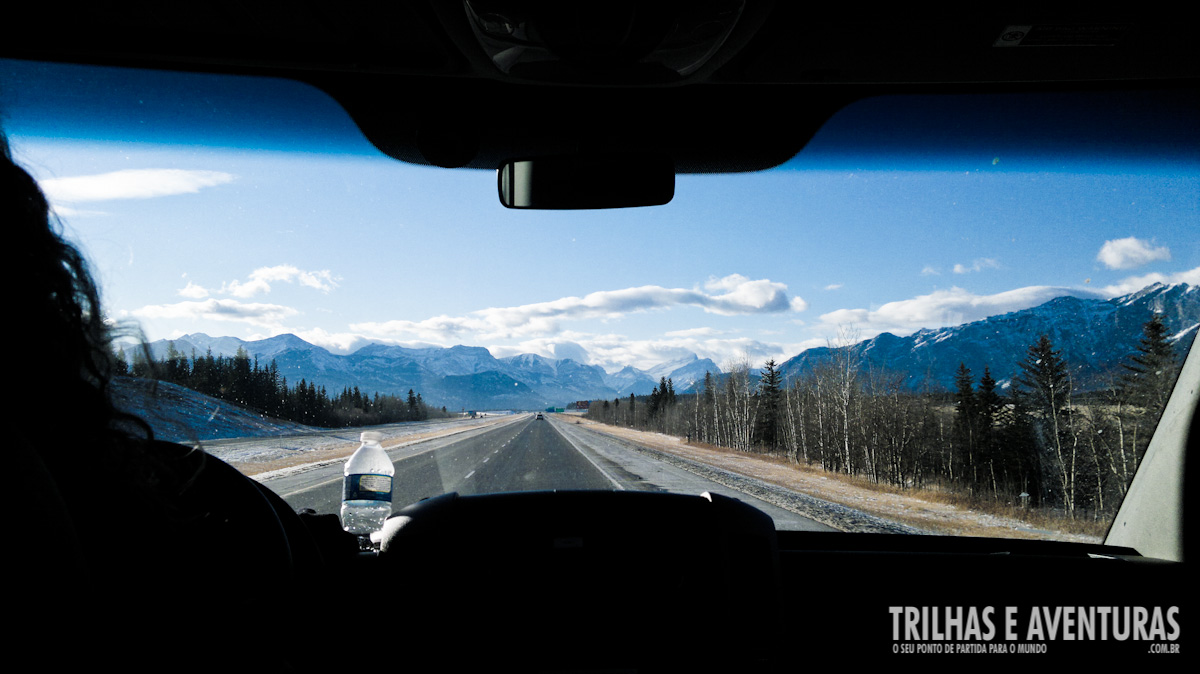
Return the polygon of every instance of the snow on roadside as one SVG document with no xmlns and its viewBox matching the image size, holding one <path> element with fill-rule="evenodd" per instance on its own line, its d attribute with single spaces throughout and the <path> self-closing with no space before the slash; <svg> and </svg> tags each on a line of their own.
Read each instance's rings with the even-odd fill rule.
<svg viewBox="0 0 1200 674">
<path fill-rule="evenodd" d="M 359 447 L 359 434 L 365 430 L 380 432 L 383 436 L 381 443 L 384 449 L 389 451 L 435 438 L 447 436 L 513 420 L 513 416 L 497 416 L 478 419 L 457 419 L 402 423 L 278 438 L 246 439 L 206 444 L 205 450 L 229 463 L 243 473 L 260 481 L 308 470 L 333 463 L 341 463 Z"/>
<path fill-rule="evenodd" d="M 141 418 L 149 423 L 157 439 L 187 444 L 213 439 L 288 434 L 316 430 L 300 424 L 272 419 L 243 408 L 171 383 L 118 376 L 112 383 L 112 395 L 117 408 Z"/>
<path fill-rule="evenodd" d="M 113 380 L 112 389 L 114 403 L 119 409 L 135 415 L 149 423 L 157 439 L 197 446 L 257 479 L 284 471 L 294 472 L 345 459 L 359 446 L 359 435 L 366 428 L 324 429 L 274 419 L 174 384 L 124 377 Z M 453 418 L 391 424 L 369 428 L 383 433 L 385 449 L 500 422 L 513 417 L 505 414 L 490 415 L 476 419 Z"/>
</svg>

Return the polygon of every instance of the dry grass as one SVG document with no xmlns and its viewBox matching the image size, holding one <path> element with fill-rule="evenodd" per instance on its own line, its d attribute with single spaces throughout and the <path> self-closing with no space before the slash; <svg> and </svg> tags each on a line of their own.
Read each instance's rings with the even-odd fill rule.
<svg viewBox="0 0 1200 674">
<path fill-rule="evenodd" d="M 1063 518 L 978 499 L 936 488 L 906 489 L 874 483 L 863 477 L 827 472 L 815 467 L 791 462 L 784 457 L 749 453 L 698 443 L 687 443 L 677 437 L 596 423 L 584 419 L 583 424 L 594 430 L 715 467 L 724 469 L 924 530 L 946 535 L 1028 538 L 1099 542 L 1107 529 L 1105 524 Z"/>
</svg>

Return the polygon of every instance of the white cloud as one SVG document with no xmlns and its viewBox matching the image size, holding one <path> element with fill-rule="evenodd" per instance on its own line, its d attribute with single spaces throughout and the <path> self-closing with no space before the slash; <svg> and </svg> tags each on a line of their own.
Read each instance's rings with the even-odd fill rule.
<svg viewBox="0 0 1200 674">
<path fill-rule="evenodd" d="M 744 337 L 730 338 L 710 338 L 680 337 L 656 339 L 632 340 L 625 335 L 606 334 L 584 337 L 576 336 L 576 341 L 590 354 L 592 364 L 600 365 L 611 373 L 629 364 L 641 369 L 649 369 L 668 361 L 694 354 L 711 360 L 720 368 L 744 355 L 750 359 L 752 366 L 757 367 L 771 357 L 779 363 L 807 348 L 800 344 L 771 343 Z M 546 353 L 530 348 L 538 345 L 524 341 L 516 347 L 489 347 L 492 353 L 510 355 L 523 352 Z"/>
<path fill-rule="evenodd" d="M 1108 297 L 1115 297 L 1134 292 L 1154 283 L 1172 284 L 1179 283 L 1187 283 L 1193 285 L 1200 285 L 1200 266 L 1193 269 L 1172 274 L 1151 273 L 1139 276 L 1129 277 L 1118 282 L 1098 289 Z"/>
<path fill-rule="evenodd" d="M 826 324 L 835 325 L 863 324 L 869 321 L 871 313 L 868 309 L 839 309 L 820 316 L 821 321 Z"/>
<path fill-rule="evenodd" d="M 265 267 L 254 270 L 246 282 L 232 281 L 223 285 L 220 292 L 242 298 L 247 298 L 270 292 L 272 282 L 296 283 L 328 293 L 337 286 L 339 280 L 329 270 L 305 271 L 290 265 L 279 265 L 272 267 Z"/>
<path fill-rule="evenodd" d="M 81 209 L 73 208 L 59 204 L 52 204 L 51 207 L 55 215 L 61 218 L 76 217 L 103 216 L 109 215 L 104 211 Z"/>
<path fill-rule="evenodd" d="M 186 319 L 209 320 L 244 323 L 265 328 L 281 328 L 284 320 L 298 314 L 298 310 L 279 305 L 252 303 L 242 303 L 234 300 L 220 299 L 209 299 L 202 301 L 191 301 L 162 305 L 150 305 L 124 313 L 145 320 L 169 319 L 174 320 Z"/>
<path fill-rule="evenodd" d="M 843 287 L 844 284 L 839 283 L 835 284 L 830 284 L 824 287 L 824 290 L 828 291 L 837 290 Z"/>
<path fill-rule="evenodd" d="M 663 336 L 670 337 L 687 337 L 710 336 L 724 334 L 724 331 L 709 327 L 694 328 L 665 332 Z"/>
<path fill-rule="evenodd" d="M 781 362 L 808 348 L 826 345 L 826 340 L 822 338 L 793 343 L 766 342 L 749 338 L 706 338 L 703 334 L 649 339 L 632 339 L 622 334 L 591 334 L 574 331 L 564 331 L 558 336 L 527 339 L 514 344 L 492 344 L 485 347 L 497 358 L 531 353 L 551 358 L 569 358 L 586 364 L 597 365 L 612 373 L 628 365 L 648 370 L 665 362 L 694 354 L 701 358 L 710 358 L 720 369 L 729 363 L 747 356 L 754 368 L 771 358 Z M 383 339 L 355 333 L 329 333 L 322 330 L 285 330 L 277 326 L 270 333 L 291 332 L 305 340 L 338 353 L 350 353 L 370 342 L 379 342 L 415 348 L 451 346 L 453 342 L 438 341 Z"/>
<path fill-rule="evenodd" d="M 202 299 L 209 296 L 209 291 L 206 289 L 194 283 L 189 281 L 186 287 L 177 291 L 178 295 L 191 299 Z"/>
<path fill-rule="evenodd" d="M 725 315 L 780 312 L 789 309 L 796 311 L 801 311 L 807 308 L 807 303 L 797 296 L 788 301 L 785 284 L 763 280 L 751 280 L 739 274 L 733 274 L 719 279 L 711 277 L 704 287 L 711 292 L 724 291 L 722 295 L 705 295 L 681 297 L 679 303 L 700 306 L 709 312 Z"/>
<path fill-rule="evenodd" d="M 1200 266 L 1191 270 L 1172 274 L 1150 274 L 1132 277 L 1102 288 L 1085 289 L 1056 286 L 1030 286 L 988 295 L 978 295 L 958 287 L 937 291 L 909 299 L 893 301 L 872 309 L 848 308 L 831 311 L 819 317 L 825 330 L 831 330 L 840 326 L 853 326 L 860 331 L 863 340 L 884 332 L 906 335 L 919 329 L 950 326 L 980 320 L 992 316 L 1034 307 L 1057 297 L 1066 296 L 1106 299 L 1130 293 L 1156 282 L 1165 284 L 1184 283 L 1200 285 Z"/>
<path fill-rule="evenodd" d="M 537 337 L 507 344 L 489 344 L 485 346 L 497 359 L 528 353 L 554 358 L 567 357 L 614 372 L 628 365 L 647 370 L 665 362 L 691 355 L 711 359 L 719 368 L 746 355 L 755 367 L 760 366 L 769 357 L 781 362 L 807 348 L 825 345 L 824 338 L 795 343 L 775 343 L 746 338 L 707 338 L 703 335 L 666 337 L 650 339 L 634 339 L 622 334 L 594 334 L 565 330 L 561 334 L 550 337 Z M 345 345 L 356 337 L 361 340 L 353 348 L 359 348 L 366 340 L 356 335 L 338 336 L 340 340 L 315 341 L 309 338 L 310 333 L 296 332 L 298 336 L 326 347 L 331 342 L 341 346 L 341 352 L 347 352 Z M 376 338 L 371 340 L 412 347 L 449 346 L 454 342 L 436 341 L 408 341 Z"/>
<path fill-rule="evenodd" d="M 1056 297 L 1067 295 L 1083 297 L 1101 297 L 1102 292 L 1051 286 L 1030 286 L 988 295 L 977 295 L 961 288 L 954 287 L 909 299 L 886 303 L 875 309 L 841 309 L 821 315 L 820 320 L 828 327 L 852 325 L 861 330 L 865 338 L 884 332 L 907 334 L 921 328 L 934 328 L 981 320 L 987 317 L 1033 307 Z"/>
<path fill-rule="evenodd" d="M 322 347 L 334 353 L 345 354 L 352 353 L 372 341 L 359 334 L 351 333 L 331 333 L 319 328 L 308 330 L 287 330 L 283 332 L 289 332 L 312 344 Z M 431 346 L 426 343 L 422 343 L 417 346 Z"/>
<path fill-rule="evenodd" d="M 1096 259 L 1110 269 L 1129 269 L 1143 265 L 1153 261 L 1170 260 L 1170 250 L 1165 246 L 1154 247 L 1151 242 L 1133 237 L 1106 241 L 1101 248 Z"/>
<path fill-rule="evenodd" d="M 469 334 L 484 339 L 528 338 L 560 333 L 560 320 L 616 319 L 630 313 L 667 309 L 678 305 L 698 307 L 709 313 L 724 315 L 762 314 L 805 310 L 808 304 L 798 297 L 788 298 L 786 285 L 766 280 L 754 280 L 736 274 L 720 278 L 711 278 L 704 285 L 705 290 L 646 286 L 591 293 L 583 297 L 566 297 L 551 301 L 512 307 L 487 308 L 462 316 L 438 316 L 419 321 L 398 320 L 355 324 L 350 329 L 384 337 L 395 337 L 404 333 L 435 341 L 453 341 Z"/>
<path fill-rule="evenodd" d="M 939 271 L 930 265 L 925 265 L 920 274 L 923 276 L 936 275 L 940 275 Z"/>
<path fill-rule="evenodd" d="M 560 360 L 565 359 L 570 359 L 582 364 L 590 364 L 590 356 L 585 347 L 576 342 L 569 341 L 556 343 L 552 347 L 553 357 Z"/>
<path fill-rule="evenodd" d="M 974 260 L 970 266 L 966 266 L 961 264 L 955 264 L 952 271 L 956 274 L 964 274 L 972 272 L 978 272 L 987 269 L 996 269 L 1000 267 L 999 263 L 995 259 L 987 258 L 979 258 Z"/>
<path fill-rule="evenodd" d="M 171 169 L 130 169 L 101 174 L 47 179 L 39 183 L 50 201 L 72 203 L 124 199 L 148 198 L 199 192 L 203 188 L 229 183 L 236 179 L 234 175 L 218 171 Z M 56 205 L 56 211 L 62 212 L 62 208 Z"/>
</svg>

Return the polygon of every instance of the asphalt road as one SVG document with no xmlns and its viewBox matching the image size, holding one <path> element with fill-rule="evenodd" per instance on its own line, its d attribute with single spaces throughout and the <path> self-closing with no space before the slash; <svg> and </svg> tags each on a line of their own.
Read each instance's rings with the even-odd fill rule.
<svg viewBox="0 0 1200 674">
<path fill-rule="evenodd" d="M 389 451 L 396 469 L 393 486 L 393 507 L 397 510 L 420 499 L 449 492 L 472 494 L 542 490 L 619 490 L 664 491 L 693 494 L 710 491 L 741 499 L 767 512 L 781 529 L 831 530 L 825 526 L 619 446 L 602 436 L 558 420 L 536 420 L 533 415 L 525 415 L 505 424 L 436 439 Z M 336 513 L 340 511 L 342 480 L 341 465 L 332 465 L 293 475 L 263 481 L 295 508 L 311 508 L 322 513 Z"/>
</svg>

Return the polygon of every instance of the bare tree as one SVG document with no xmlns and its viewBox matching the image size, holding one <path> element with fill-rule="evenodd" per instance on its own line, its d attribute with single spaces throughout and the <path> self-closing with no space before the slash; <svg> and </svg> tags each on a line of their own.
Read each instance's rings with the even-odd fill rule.
<svg viewBox="0 0 1200 674">
<path fill-rule="evenodd" d="M 754 422 L 753 396 L 750 381 L 750 361 L 747 355 L 743 355 L 724 366 L 728 374 L 724 394 L 726 436 L 729 447 L 747 452 L 751 447 L 751 435 Z"/>
<path fill-rule="evenodd" d="M 859 389 L 860 354 L 857 345 L 859 341 L 859 331 L 852 327 L 839 327 L 836 346 L 831 344 L 834 355 L 834 363 L 833 398 L 836 404 L 835 410 L 841 426 L 841 464 L 845 473 L 855 474 L 857 469 L 851 443 L 851 422 L 852 406 Z"/>
</svg>

